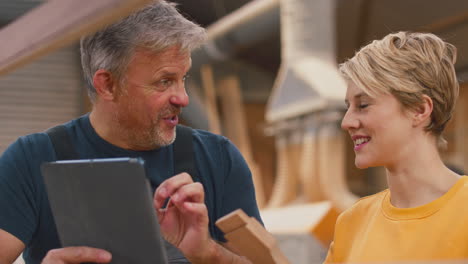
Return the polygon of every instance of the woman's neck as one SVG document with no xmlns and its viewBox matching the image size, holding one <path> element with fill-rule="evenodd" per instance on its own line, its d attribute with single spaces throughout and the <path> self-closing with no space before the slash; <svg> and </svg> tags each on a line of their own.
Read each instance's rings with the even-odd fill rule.
<svg viewBox="0 0 468 264">
<path fill-rule="evenodd" d="M 441 159 L 436 146 L 429 141 L 425 142 L 420 142 L 414 145 L 418 148 L 413 148 L 411 152 L 401 157 L 392 165 L 386 167 L 388 184 L 391 195 L 391 202 L 395 207 L 404 208 L 417 207 L 428 203 L 438 198 L 447 192 L 456 182 L 459 178 L 459 175 L 453 172 L 445 166 Z"/>
</svg>

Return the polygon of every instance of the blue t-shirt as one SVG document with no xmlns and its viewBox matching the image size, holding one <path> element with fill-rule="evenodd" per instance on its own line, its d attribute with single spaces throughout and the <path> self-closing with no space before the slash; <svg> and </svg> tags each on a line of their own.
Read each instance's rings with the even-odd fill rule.
<svg viewBox="0 0 468 264">
<path fill-rule="evenodd" d="M 59 248 L 60 244 L 39 166 L 44 162 L 56 160 L 56 155 L 48 135 L 44 133 L 37 133 L 21 137 L 8 148 L 0 158 L 0 228 L 12 234 L 22 241 L 26 246 L 23 256 L 27 264 L 39 263 L 50 249 Z M 250 171 L 245 161 L 235 146 L 227 138 L 200 130 L 193 130 L 193 138 L 196 167 L 204 187 L 207 207 L 209 212 L 210 234 L 215 240 L 224 241 L 223 233 L 213 225 L 217 219 L 239 208 L 243 209 L 247 214 L 261 221 L 255 198 L 255 193 Z M 129 151 L 110 144 L 97 135 L 89 120 L 90 116 L 86 115 L 65 124 L 75 149 L 79 156 L 84 159 L 122 157 L 142 157 L 145 161 L 146 173 L 154 190 L 163 181 L 174 175 L 173 152 L 172 145 L 150 151 Z"/>
</svg>

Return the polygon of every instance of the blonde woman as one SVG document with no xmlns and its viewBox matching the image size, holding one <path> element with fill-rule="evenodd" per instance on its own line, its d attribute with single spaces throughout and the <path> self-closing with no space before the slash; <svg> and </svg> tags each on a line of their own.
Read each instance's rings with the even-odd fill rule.
<svg viewBox="0 0 468 264">
<path fill-rule="evenodd" d="M 345 102 L 348 108 L 342 122 L 342 128 L 347 131 L 354 142 L 355 165 L 359 168 L 382 166 L 386 169 L 388 189 L 374 195 L 363 198 L 340 216 L 337 222 L 334 241 L 329 250 L 326 263 L 341 263 L 390 262 L 462 259 L 468 259 L 468 177 L 463 177 L 453 172 L 443 164 L 438 149 L 446 144 L 442 133 L 453 112 L 459 89 L 454 67 L 456 59 L 456 48 L 432 34 L 401 32 L 387 36 L 364 47 L 339 67 L 348 84 Z"/>
</svg>

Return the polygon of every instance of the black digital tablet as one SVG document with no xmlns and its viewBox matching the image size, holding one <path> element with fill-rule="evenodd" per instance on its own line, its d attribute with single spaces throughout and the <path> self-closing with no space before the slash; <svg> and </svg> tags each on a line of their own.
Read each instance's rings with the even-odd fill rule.
<svg viewBox="0 0 468 264">
<path fill-rule="evenodd" d="M 167 258 L 164 243 L 161 236 L 148 180 L 146 178 L 142 159 L 131 158 L 76 160 L 43 163 L 41 169 L 62 247 L 77 246 L 89 246 L 107 250 L 113 254 L 112 263 L 117 264 L 137 263 L 142 264 L 167 264 Z"/>
</svg>

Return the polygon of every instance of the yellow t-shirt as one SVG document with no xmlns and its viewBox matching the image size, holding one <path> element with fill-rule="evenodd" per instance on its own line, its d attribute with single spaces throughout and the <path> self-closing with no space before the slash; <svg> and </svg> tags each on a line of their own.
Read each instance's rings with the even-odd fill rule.
<svg viewBox="0 0 468 264">
<path fill-rule="evenodd" d="M 413 208 L 396 208 L 390 204 L 390 191 L 386 190 L 374 195 L 360 199 L 355 205 L 340 215 L 336 224 L 334 241 L 329 250 L 325 263 L 358 263 L 391 261 L 393 262 L 434 260 L 453 260 L 468 259 L 468 177 L 464 176 L 445 194 L 439 198 L 425 205 Z"/>
</svg>

